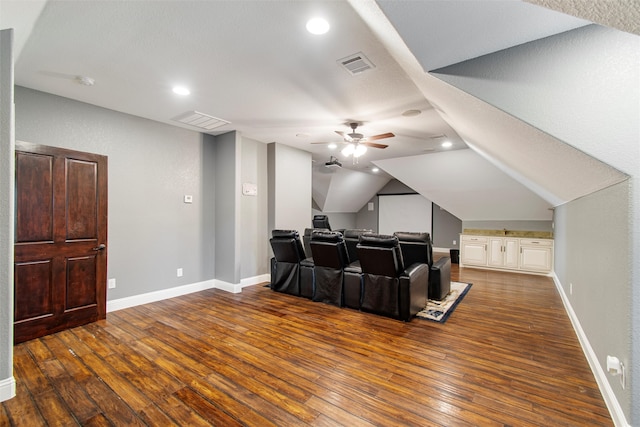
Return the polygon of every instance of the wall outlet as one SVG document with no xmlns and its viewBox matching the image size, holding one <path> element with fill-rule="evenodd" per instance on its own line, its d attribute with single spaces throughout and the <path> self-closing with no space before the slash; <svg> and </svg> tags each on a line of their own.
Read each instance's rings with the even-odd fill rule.
<svg viewBox="0 0 640 427">
<path fill-rule="evenodd" d="M 453 244 L 454 246 L 457 245 L 457 240 L 453 240 Z"/>
<path fill-rule="evenodd" d="M 182 268 L 178 268 L 177 271 L 177 277 L 182 277 L 183 275 L 183 270 Z"/>
<path fill-rule="evenodd" d="M 191 195 L 184 195 L 184 203 L 189 204 L 193 203 L 193 196 Z"/>
<path fill-rule="evenodd" d="M 116 288 L 116 279 L 114 278 L 110 278 L 112 279 L 108 279 L 108 288 L 111 289 Z"/>
</svg>

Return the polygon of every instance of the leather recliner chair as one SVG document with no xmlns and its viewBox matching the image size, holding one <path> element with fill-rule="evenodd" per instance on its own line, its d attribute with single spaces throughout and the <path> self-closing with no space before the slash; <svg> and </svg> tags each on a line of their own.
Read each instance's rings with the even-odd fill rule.
<svg viewBox="0 0 640 427">
<path fill-rule="evenodd" d="M 318 229 L 324 229 L 331 230 L 328 217 L 327 215 L 314 215 L 312 222 L 313 226 L 313 228 Z"/>
<path fill-rule="evenodd" d="M 442 300 L 450 292 L 451 276 L 451 258 L 446 256 L 441 257 L 438 261 L 434 262 L 430 234 L 426 232 L 397 232 L 393 234 L 398 237 L 400 246 L 405 263 L 410 264 L 417 262 L 427 263 L 430 269 L 428 298 L 434 300 Z"/>
<path fill-rule="evenodd" d="M 352 263 L 358 260 L 357 245 L 359 243 L 360 235 L 367 233 L 372 233 L 372 230 L 368 229 L 345 229 L 343 233 L 344 239 L 346 244 L 350 262 Z"/>
<path fill-rule="evenodd" d="M 360 240 L 360 236 L 366 233 L 372 233 L 371 229 L 345 229 L 344 236 L 350 263 L 345 269 L 344 289 L 343 291 L 344 305 L 349 308 L 360 309 L 362 292 L 362 271 L 357 250 L 357 245 Z"/>
<path fill-rule="evenodd" d="M 305 253 L 297 230 L 273 230 L 270 242 L 274 255 L 271 261 L 271 289 L 276 291 L 298 296 L 300 295 L 300 277 L 301 263 L 305 258 Z"/>
<path fill-rule="evenodd" d="M 425 263 L 415 263 L 405 268 L 399 243 L 398 237 L 374 234 L 363 234 L 357 247 L 362 271 L 362 310 L 390 317 L 404 321 L 408 321 L 426 306 L 429 280 L 429 266 Z"/>
<path fill-rule="evenodd" d="M 328 303 L 342 307 L 344 302 L 342 298 L 344 278 L 344 268 L 349 264 L 349 260 L 345 243 L 342 234 L 338 232 L 316 230 L 312 233 L 310 244 L 314 262 L 314 279 L 315 287 L 312 301 Z"/>
</svg>

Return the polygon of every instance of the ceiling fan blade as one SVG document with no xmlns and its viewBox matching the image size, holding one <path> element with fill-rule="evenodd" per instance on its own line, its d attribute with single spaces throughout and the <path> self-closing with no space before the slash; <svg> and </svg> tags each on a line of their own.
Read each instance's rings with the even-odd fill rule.
<svg viewBox="0 0 640 427">
<path fill-rule="evenodd" d="M 381 134 L 367 137 L 366 139 L 370 141 L 382 139 L 396 136 L 393 133 L 389 132 L 387 133 Z"/>
<path fill-rule="evenodd" d="M 351 136 L 350 135 L 342 131 L 335 131 L 337 134 L 343 137 L 345 141 L 350 142 L 353 140 Z"/>
<path fill-rule="evenodd" d="M 375 148 L 383 149 L 388 147 L 388 145 L 376 143 L 368 142 L 360 142 L 360 144 Z"/>
</svg>

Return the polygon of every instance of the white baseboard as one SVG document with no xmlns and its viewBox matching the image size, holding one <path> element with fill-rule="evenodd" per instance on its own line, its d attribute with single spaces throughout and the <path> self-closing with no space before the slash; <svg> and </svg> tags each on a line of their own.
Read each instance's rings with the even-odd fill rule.
<svg viewBox="0 0 640 427">
<path fill-rule="evenodd" d="M 1 380 L 0 381 L 0 402 L 8 400 L 12 398 L 16 395 L 16 384 L 14 376 Z"/>
<path fill-rule="evenodd" d="M 611 416 L 615 426 L 620 427 L 631 427 L 627 420 L 621 407 L 609 382 L 606 374 L 598 360 L 596 355 L 573 309 L 561 283 L 554 271 L 552 275 L 553 279 L 578 338 L 584 353 L 598 385 Z"/>
<path fill-rule="evenodd" d="M 242 279 L 240 284 L 233 284 L 221 280 L 215 279 L 210 280 L 153 292 L 107 301 L 107 312 L 115 311 L 144 304 L 171 298 L 213 288 L 224 290 L 233 293 L 238 293 L 242 291 L 242 288 L 264 282 L 270 281 L 270 274 L 265 274 L 250 278 Z"/>
<path fill-rule="evenodd" d="M 434 252 L 439 252 L 437 253 L 444 252 L 449 253 L 451 248 L 445 248 L 433 247 L 432 250 Z M 454 248 L 452 249 L 456 249 L 458 248 Z"/>
</svg>

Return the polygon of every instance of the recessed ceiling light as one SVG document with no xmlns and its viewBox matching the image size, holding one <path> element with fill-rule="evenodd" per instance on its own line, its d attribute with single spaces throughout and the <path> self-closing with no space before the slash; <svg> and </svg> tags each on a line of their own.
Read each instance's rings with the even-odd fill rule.
<svg viewBox="0 0 640 427">
<path fill-rule="evenodd" d="M 303 138 L 307 138 L 311 135 L 310 134 L 305 132 L 301 132 L 296 134 L 296 137 Z"/>
<path fill-rule="evenodd" d="M 172 89 L 172 91 L 176 94 L 180 95 L 185 96 L 190 94 L 190 90 L 187 87 L 183 86 L 174 86 Z"/>
<path fill-rule="evenodd" d="M 328 144 L 328 148 L 332 150 L 336 148 L 337 148 L 337 144 L 333 143 L 329 143 L 331 144 Z"/>
<path fill-rule="evenodd" d="M 441 146 L 444 148 L 449 148 L 453 145 L 450 141 L 446 141 L 441 144 Z"/>
<path fill-rule="evenodd" d="M 411 117 L 416 116 L 421 114 L 421 110 L 417 110 L 413 109 L 415 110 L 408 110 L 403 112 L 402 115 L 406 117 Z"/>
<path fill-rule="evenodd" d="M 321 35 L 326 33 L 329 31 L 330 27 L 329 23 L 323 18 L 316 17 L 309 20 L 306 25 L 306 29 L 311 33 L 317 35 Z"/>
<path fill-rule="evenodd" d="M 376 173 L 379 172 L 379 168 L 375 167 L 373 169 L 372 167 L 372 172 Z"/>
</svg>

